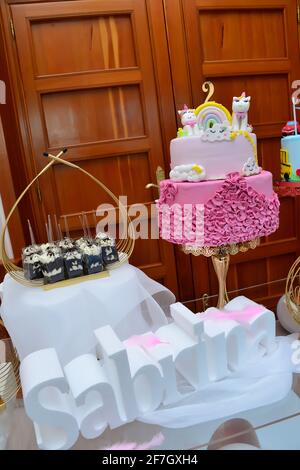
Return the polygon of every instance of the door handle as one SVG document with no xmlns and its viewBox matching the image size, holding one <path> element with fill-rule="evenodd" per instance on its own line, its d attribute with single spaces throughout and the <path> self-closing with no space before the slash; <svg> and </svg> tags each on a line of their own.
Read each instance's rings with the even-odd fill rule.
<svg viewBox="0 0 300 470">
<path fill-rule="evenodd" d="M 158 166 L 156 170 L 156 180 L 157 184 L 151 183 L 153 182 L 148 183 L 145 187 L 145 189 L 156 188 L 159 192 L 160 186 L 160 182 L 165 179 L 165 172 L 163 168 L 159 166 Z"/>
</svg>

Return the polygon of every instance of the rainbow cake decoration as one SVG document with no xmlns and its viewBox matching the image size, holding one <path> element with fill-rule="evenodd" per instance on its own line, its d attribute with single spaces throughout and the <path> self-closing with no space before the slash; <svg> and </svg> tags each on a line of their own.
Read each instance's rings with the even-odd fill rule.
<svg viewBox="0 0 300 470">
<path fill-rule="evenodd" d="M 161 237 L 171 242 L 184 245 L 211 246 L 211 247 L 250 241 L 263 236 L 268 236 L 279 227 L 279 200 L 273 189 L 272 173 L 263 170 L 258 164 L 257 151 L 257 139 L 252 127 L 248 122 L 248 115 L 251 99 L 244 91 L 240 96 L 232 98 L 232 113 L 221 104 L 211 101 L 207 101 L 193 110 L 186 105 L 178 112 L 182 125 L 178 131 L 177 138 L 173 139 L 170 144 L 171 168 L 169 179 L 160 182 L 160 197 L 157 204 Z"/>
</svg>

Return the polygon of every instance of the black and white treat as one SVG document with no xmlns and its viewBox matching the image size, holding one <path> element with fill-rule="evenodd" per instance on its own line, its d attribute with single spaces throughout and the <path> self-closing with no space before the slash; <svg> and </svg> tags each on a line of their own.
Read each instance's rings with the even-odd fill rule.
<svg viewBox="0 0 300 470">
<path fill-rule="evenodd" d="M 65 237 L 65 238 L 57 242 L 57 246 L 64 252 L 64 251 L 68 251 L 72 250 L 75 246 L 75 245 L 74 241 L 70 238 L 69 237 Z"/>
<path fill-rule="evenodd" d="M 104 232 L 98 232 L 96 236 L 96 242 L 101 246 L 102 252 L 103 261 L 105 265 L 111 264 L 115 262 L 119 261 L 119 257 L 114 238 L 113 238 L 108 234 Z"/>
<path fill-rule="evenodd" d="M 47 283 L 55 283 L 61 281 L 65 279 L 64 265 L 64 261 L 60 250 L 56 247 L 52 250 L 46 250 L 39 256 L 45 281 Z"/>
<path fill-rule="evenodd" d="M 101 247 L 102 245 L 102 253 L 103 261 L 105 265 L 111 264 L 115 262 L 119 261 L 119 257 L 115 242 L 115 240 L 111 239 L 107 239 L 109 240 L 102 240 Z"/>
<path fill-rule="evenodd" d="M 94 241 L 93 240 L 86 237 L 83 237 L 75 241 L 75 245 L 81 250 L 86 246 L 90 246 L 92 245 Z"/>
<path fill-rule="evenodd" d="M 40 259 L 40 255 L 36 253 L 33 253 L 26 256 L 24 256 L 24 252 L 26 249 L 23 252 L 23 261 L 24 277 L 28 280 L 34 280 L 41 279 L 45 276 L 43 276 L 41 264 Z"/>
<path fill-rule="evenodd" d="M 63 255 L 64 262 L 66 275 L 67 278 L 73 278 L 81 276 L 84 274 L 83 269 L 83 255 L 78 249 L 74 248 L 64 252 Z"/>
<path fill-rule="evenodd" d="M 113 240 L 113 238 L 108 235 L 110 234 L 103 232 L 98 232 L 96 235 L 95 241 L 100 245 L 102 246 L 102 243 L 111 240 Z"/>
<path fill-rule="evenodd" d="M 101 247 L 95 244 L 91 244 L 93 245 L 81 245 L 81 249 L 83 254 L 84 270 L 85 274 L 94 274 L 103 271 L 104 267 L 103 266 Z"/>
<path fill-rule="evenodd" d="M 40 247 L 39 246 L 41 252 L 45 252 L 58 250 L 57 249 L 57 247 L 55 243 L 53 242 L 49 242 L 47 243 L 41 244 Z"/>
<path fill-rule="evenodd" d="M 22 251 L 23 258 L 30 255 L 37 254 L 40 252 L 40 246 L 35 244 L 25 247 Z"/>
</svg>

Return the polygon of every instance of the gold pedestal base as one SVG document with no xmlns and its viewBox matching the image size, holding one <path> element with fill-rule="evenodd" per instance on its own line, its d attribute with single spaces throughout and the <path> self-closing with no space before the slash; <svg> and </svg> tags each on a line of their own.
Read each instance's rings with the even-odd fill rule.
<svg viewBox="0 0 300 470">
<path fill-rule="evenodd" d="M 203 246 L 205 247 L 199 247 L 192 245 L 183 245 L 182 248 L 185 254 L 191 254 L 195 256 L 203 255 L 203 256 L 212 258 L 212 262 L 218 279 L 219 287 L 217 308 L 222 309 L 229 300 L 226 287 L 226 280 L 229 267 L 230 255 L 234 255 L 240 252 L 245 252 L 250 249 L 254 249 L 260 244 L 260 238 L 255 239 L 250 241 L 215 247 Z"/>
<path fill-rule="evenodd" d="M 227 292 L 226 284 L 226 280 L 229 267 L 230 260 L 230 256 L 228 253 L 227 255 L 220 257 L 213 255 L 211 259 L 212 259 L 212 263 L 216 274 L 218 279 L 219 286 L 218 301 L 217 308 L 222 309 L 226 304 L 229 300 Z"/>
</svg>

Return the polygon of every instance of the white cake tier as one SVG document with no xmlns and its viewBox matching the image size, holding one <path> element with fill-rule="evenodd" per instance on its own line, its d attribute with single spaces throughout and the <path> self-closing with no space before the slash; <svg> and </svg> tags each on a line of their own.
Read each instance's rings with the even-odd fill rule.
<svg viewBox="0 0 300 470">
<path fill-rule="evenodd" d="M 190 164 L 197 164 L 204 167 L 206 175 L 205 180 L 225 179 L 228 174 L 233 172 L 237 172 L 241 173 L 244 166 L 249 158 L 256 159 L 256 135 L 252 133 L 247 136 L 239 135 L 229 141 L 225 140 L 212 142 L 202 140 L 200 136 L 196 136 L 177 138 L 173 139 L 170 146 L 171 162 L 171 170 L 176 166 Z"/>
</svg>

